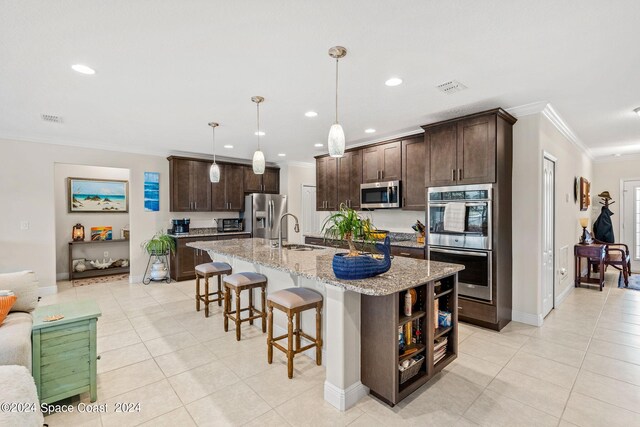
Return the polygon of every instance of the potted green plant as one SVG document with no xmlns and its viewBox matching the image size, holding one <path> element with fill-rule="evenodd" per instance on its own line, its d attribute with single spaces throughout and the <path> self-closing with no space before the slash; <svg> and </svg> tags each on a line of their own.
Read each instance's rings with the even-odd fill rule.
<svg viewBox="0 0 640 427">
<path fill-rule="evenodd" d="M 390 239 L 386 236 L 383 244 L 377 242 L 376 249 L 382 253 L 383 259 L 376 259 L 368 255 L 360 254 L 355 245 L 354 240 L 361 240 L 367 244 L 373 244 L 375 240 L 374 236 L 378 234 L 368 218 L 362 218 L 355 210 L 348 208 L 345 204 L 341 204 L 338 212 L 332 213 L 325 221 L 322 228 L 325 239 L 345 240 L 350 248 L 348 253 L 338 253 L 334 255 L 332 266 L 337 278 L 350 280 L 368 278 L 388 271 L 391 263 L 390 254 Z"/>
<path fill-rule="evenodd" d="M 169 272 L 166 264 L 161 259 L 161 257 L 165 258 L 171 253 L 175 253 L 176 247 L 176 243 L 174 238 L 161 231 L 157 233 L 149 240 L 142 243 L 142 247 L 151 257 L 155 256 L 155 260 L 151 267 L 150 276 L 150 280 L 157 281 L 165 280 L 167 277 Z"/>
</svg>

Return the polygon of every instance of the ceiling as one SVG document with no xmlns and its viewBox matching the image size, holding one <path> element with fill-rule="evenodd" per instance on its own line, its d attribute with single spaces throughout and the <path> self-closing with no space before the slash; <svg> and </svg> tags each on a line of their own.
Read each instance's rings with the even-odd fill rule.
<svg viewBox="0 0 640 427">
<path fill-rule="evenodd" d="M 0 0 L 0 137 L 158 154 L 174 152 L 211 154 L 211 120 L 221 123 L 216 132 L 219 155 L 250 159 L 257 143 L 253 94 L 267 98 L 261 108 L 262 145 L 268 161 L 284 160 L 276 154 L 285 152 L 287 160 L 311 162 L 313 156 L 326 151 L 326 140 L 334 115 L 334 64 L 326 51 L 337 44 L 347 47 L 348 55 L 340 63 L 340 120 L 345 130 L 348 145 L 414 130 L 422 124 L 498 106 L 509 108 L 542 101 L 550 103 L 594 156 L 640 151 L 640 119 L 632 110 L 640 105 L 640 51 L 637 46 L 640 2 L 633 0 L 606 2 L 599 0 L 545 1 L 404 1 L 400 3 L 376 0 L 342 1 L 203 1 L 68 1 Z M 442 94 L 435 86 L 455 78 L 469 89 L 453 94 Z M 79 62 L 97 70 L 93 76 L 79 74 L 69 67 Z M 41 114 L 62 115 L 63 124 L 43 122 Z M 385 79 L 399 75 L 405 84 L 387 88 Z M 317 118 L 304 117 L 309 109 L 318 112 Z M 365 134 L 365 128 L 376 128 L 376 134 Z M 222 144 L 232 144 L 234 149 L 223 149 Z"/>
</svg>

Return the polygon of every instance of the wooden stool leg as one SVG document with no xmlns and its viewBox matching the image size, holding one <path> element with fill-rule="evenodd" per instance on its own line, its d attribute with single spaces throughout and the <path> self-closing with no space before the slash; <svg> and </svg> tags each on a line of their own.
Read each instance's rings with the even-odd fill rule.
<svg viewBox="0 0 640 427">
<path fill-rule="evenodd" d="M 241 333 L 240 326 L 241 328 L 240 315 L 240 309 L 241 311 L 240 302 L 240 291 L 238 288 L 236 291 L 236 311 L 235 315 L 236 319 L 235 321 L 236 325 L 236 337 L 237 341 L 240 341 L 241 337 Z"/>
<path fill-rule="evenodd" d="M 262 317 L 262 332 L 265 333 L 266 331 L 266 285 L 265 285 L 261 287 L 261 297 Z"/>
<path fill-rule="evenodd" d="M 272 365 L 273 355 L 273 306 L 269 303 L 268 312 L 268 334 L 267 338 L 268 350 L 268 363 Z"/>
<path fill-rule="evenodd" d="M 218 301 L 218 306 L 220 307 L 222 304 L 223 295 L 222 290 L 222 274 L 218 275 L 217 285 L 218 289 L 217 295 Z"/>
<path fill-rule="evenodd" d="M 301 319 L 300 321 L 301 312 L 297 312 L 295 316 L 295 323 L 296 323 L 294 335 L 295 335 L 295 350 L 298 351 L 301 347 L 301 336 L 300 338 L 301 325 L 300 327 Z"/>
<path fill-rule="evenodd" d="M 292 347 L 293 347 L 293 313 L 290 311 L 287 312 L 288 320 L 288 334 L 287 338 L 288 342 L 287 353 L 287 361 L 288 377 L 290 380 L 293 376 L 293 359 L 294 355 Z"/>
<path fill-rule="evenodd" d="M 321 317 L 322 305 L 321 303 L 316 306 L 316 362 L 319 367 L 322 363 L 322 324 Z"/>
<path fill-rule="evenodd" d="M 209 317 L 209 302 L 210 304 L 209 297 L 209 276 L 205 274 L 205 292 L 204 296 L 205 304 L 205 317 Z"/>
<path fill-rule="evenodd" d="M 228 319 L 230 309 L 231 299 L 230 289 L 225 285 L 224 289 L 225 293 L 224 315 L 224 331 L 228 333 L 228 325 L 229 317 Z"/>
<path fill-rule="evenodd" d="M 198 274 L 196 273 L 195 293 L 196 305 L 196 311 L 200 312 L 200 278 Z"/>
<path fill-rule="evenodd" d="M 248 311 L 250 319 L 252 317 L 253 317 L 253 295 L 254 291 L 253 289 L 249 289 L 249 309 Z M 253 319 L 251 319 L 249 320 L 249 324 L 252 325 L 254 324 Z"/>
</svg>

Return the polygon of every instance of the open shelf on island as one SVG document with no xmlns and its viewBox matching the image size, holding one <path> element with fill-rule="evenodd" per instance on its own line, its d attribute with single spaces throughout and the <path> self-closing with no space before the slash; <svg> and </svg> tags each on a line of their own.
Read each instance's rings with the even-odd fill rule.
<svg viewBox="0 0 640 427">
<path fill-rule="evenodd" d="M 425 316 L 426 312 L 421 310 L 420 311 L 413 312 L 411 316 L 401 316 L 398 323 L 398 326 L 401 326 L 409 322 L 420 318 Z"/>
<path fill-rule="evenodd" d="M 425 344 L 417 343 L 418 344 L 413 344 L 404 348 L 406 352 L 409 349 L 417 348 L 417 351 L 414 352 L 409 354 L 403 355 L 399 355 L 399 363 L 402 363 L 403 361 L 415 356 L 423 352 L 426 348 Z"/>
<path fill-rule="evenodd" d="M 437 299 L 446 295 L 452 292 L 453 290 L 454 289 L 449 289 L 444 291 L 443 291 L 435 295 L 434 299 Z"/>
<path fill-rule="evenodd" d="M 456 354 L 448 351 L 446 355 L 440 360 L 436 363 L 434 365 L 434 371 L 437 372 L 441 371 L 441 370 L 449 364 L 456 358 Z"/>
<path fill-rule="evenodd" d="M 434 335 L 434 339 L 438 338 L 452 330 L 452 327 L 450 326 L 448 327 L 438 327 L 435 331 Z"/>
</svg>

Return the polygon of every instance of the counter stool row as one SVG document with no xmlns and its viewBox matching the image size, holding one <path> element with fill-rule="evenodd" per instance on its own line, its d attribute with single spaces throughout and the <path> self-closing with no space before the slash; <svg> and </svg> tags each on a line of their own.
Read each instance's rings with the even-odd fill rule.
<svg viewBox="0 0 640 427">
<path fill-rule="evenodd" d="M 252 326 L 255 319 L 261 319 L 263 333 L 267 332 L 267 306 L 269 311 L 268 316 L 268 364 L 272 363 L 274 347 L 284 352 L 287 356 L 288 377 L 293 378 L 293 359 L 295 355 L 315 347 L 317 365 L 321 365 L 322 358 L 321 354 L 322 344 L 321 325 L 322 295 L 315 291 L 305 288 L 291 288 L 278 291 L 273 293 L 266 298 L 267 277 L 256 272 L 244 272 L 232 274 L 232 267 L 228 264 L 220 261 L 196 265 L 196 310 L 200 311 L 202 301 L 205 311 L 205 317 L 209 317 L 209 303 L 217 302 L 220 307 L 224 301 L 224 330 L 228 333 L 229 319 L 235 323 L 236 340 L 241 341 L 241 324 L 248 321 Z M 316 336 L 312 337 L 302 331 L 301 326 L 301 312 L 316 308 Z M 273 308 L 280 310 L 287 316 L 288 324 L 287 333 L 277 337 L 273 337 Z M 256 287 L 261 289 L 261 311 L 255 307 L 253 299 L 253 291 Z M 241 292 L 249 290 L 249 303 L 247 308 L 241 308 Z M 213 277 L 217 277 L 217 291 L 210 292 L 209 281 Z M 301 337 L 307 338 L 312 344 L 301 347 Z M 231 310 L 231 292 L 235 294 L 235 310 Z M 276 342 L 287 338 L 287 348 Z M 204 293 L 201 293 L 200 280 L 202 276 L 204 280 Z M 248 316 L 242 319 L 241 312 L 248 312 Z"/>
</svg>

